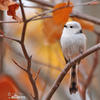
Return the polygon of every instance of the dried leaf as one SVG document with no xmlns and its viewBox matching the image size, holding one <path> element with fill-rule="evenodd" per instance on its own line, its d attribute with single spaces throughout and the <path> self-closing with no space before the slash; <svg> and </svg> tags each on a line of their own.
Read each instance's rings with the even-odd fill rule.
<svg viewBox="0 0 100 100">
<path fill-rule="evenodd" d="M 63 28 L 64 24 L 55 24 L 54 20 L 52 19 L 54 18 L 49 18 L 51 19 L 45 19 L 43 23 L 43 31 L 45 35 L 45 39 L 46 39 L 48 43 L 54 43 L 56 41 L 60 39 Z"/>
<path fill-rule="evenodd" d="M 12 99 L 10 98 L 16 94 L 17 95 L 18 94 L 18 90 L 15 83 L 13 81 L 10 77 L 6 76 L 0 76 L 0 100 L 10 100 Z M 15 99 L 12 100 L 19 100 L 15 98 Z"/>
<path fill-rule="evenodd" d="M 74 17 L 73 16 L 73 20 L 74 20 L 80 23 L 83 29 L 85 29 L 90 31 L 94 31 L 94 24 L 91 22 L 81 19 Z"/>
<path fill-rule="evenodd" d="M 13 16 L 11 17 L 19 22 L 23 21 L 20 19 L 22 18 L 19 18 L 16 14 L 16 10 L 20 7 L 18 6 L 20 5 L 15 2 L 11 0 L 0 0 L 0 10 L 7 10 L 7 14 L 10 16 Z"/>
<path fill-rule="evenodd" d="M 16 15 L 16 11 L 19 7 L 19 4 L 15 3 L 15 4 L 10 5 L 9 4 L 7 13 L 9 16 L 13 16 L 11 17 L 19 22 L 21 22 L 21 19 L 17 16 Z"/>
<path fill-rule="evenodd" d="M 68 20 L 70 14 L 72 11 L 73 5 L 70 1 L 69 5 L 69 7 L 67 3 L 61 3 L 54 6 L 54 10 L 55 10 L 53 13 L 53 18 L 56 24 L 65 24 Z"/>
</svg>

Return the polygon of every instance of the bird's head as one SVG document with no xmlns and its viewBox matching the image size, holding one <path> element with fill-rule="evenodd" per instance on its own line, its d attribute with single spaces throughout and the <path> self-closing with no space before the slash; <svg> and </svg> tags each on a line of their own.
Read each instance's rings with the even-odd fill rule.
<svg viewBox="0 0 100 100">
<path fill-rule="evenodd" d="M 81 33 L 82 33 L 82 29 L 80 24 L 79 23 L 75 21 L 70 21 L 72 22 L 67 22 L 64 26 L 63 33 L 67 34 L 68 35 L 76 34 Z"/>
</svg>

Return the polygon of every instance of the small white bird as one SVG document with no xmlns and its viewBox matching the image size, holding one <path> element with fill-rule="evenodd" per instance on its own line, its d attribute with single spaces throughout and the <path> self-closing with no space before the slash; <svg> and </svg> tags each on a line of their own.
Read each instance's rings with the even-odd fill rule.
<svg viewBox="0 0 100 100">
<path fill-rule="evenodd" d="M 71 22 L 67 22 L 64 26 L 64 27 L 60 41 L 62 49 L 66 62 L 66 63 L 76 56 L 83 52 L 86 48 L 86 36 L 83 34 L 81 26 L 78 22 L 73 21 Z M 78 91 L 77 84 L 77 78 L 76 67 L 76 63 L 73 67 L 72 65 L 71 72 L 71 77 L 70 86 L 69 90 L 71 94 L 74 93 L 76 93 L 77 89 Z"/>
</svg>

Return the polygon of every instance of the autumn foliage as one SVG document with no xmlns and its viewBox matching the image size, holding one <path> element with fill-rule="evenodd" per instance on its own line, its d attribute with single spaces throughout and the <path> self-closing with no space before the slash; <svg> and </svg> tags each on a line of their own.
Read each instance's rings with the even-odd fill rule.
<svg viewBox="0 0 100 100">
<path fill-rule="evenodd" d="M 17 96 L 18 93 L 18 89 L 15 83 L 12 79 L 13 78 L 11 78 L 8 76 L 0 76 L 0 100 L 11 100 L 11 96 L 14 96 L 16 94 Z M 18 99 L 14 99 L 12 100 L 16 100 Z"/>
<path fill-rule="evenodd" d="M 70 14 L 71 14 L 73 6 L 73 5 L 70 1 L 69 5 L 68 3 L 61 3 L 54 6 L 53 17 L 55 23 L 61 25 L 59 24 L 63 24 L 64 25 L 68 20 Z"/>
<path fill-rule="evenodd" d="M 18 10 L 22 6 L 24 9 L 24 6 L 19 3 L 16 2 L 12 0 L 0 0 L 0 10 L 8 12 L 6 14 L 6 15 L 11 17 L 12 18 L 12 22 L 7 26 L 10 31 L 11 32 L 3 32 L 3 29 L 0 29 L 0 37 L 3 38 L 16 42 L 20 45 L 21 49 L 14 44 L 14 45 L 6 41 L 4 43 L 5 49 L 6 47 L 5 53 L 5 57 L 6 61 L 10 62 L 11 64 L 15 62 L 16 65 L 12 65 L 15 70 L 17 74 L 16 76 L 18 80 L 16 81 L 20 84 L 19 87 L 23 88 L 23 90 L 28 96 L 32 98 L 36 95 L 32 86 L 34 86 L 33 85 L 29 79 L 30 75 L 36 85 L 36 87 L 39 93 L 39 98 L 42 99 L 42 98 L 46 93 L 48 88 L 51 85 L 52 81 L 56 80 L 58 76 L 62 71 L 66 65 L 59 41 L 64 27 L 64 24 L 69 21 L 74 21 L 72 20 L 79 22 L 81 25 L 83 30 L 86 30 L 94 32 L 95 30 L 95 24 L 92 22 L 88 20 L 82 19 L 84 18 L 73 17 L 69 16 L 73 13 L 73 10 L 75 6 L 72 2 L 61 3 L 57 4 L 51 8 L 47 7 L 44 6 L 39 7 L 39 10 L 37 10 L 34 8 L 39 6 L 40 5 L 32 6 L 27 6 L 29 7 L 33 7 L 35 10 L 31 11 L 33 12 L 28 12 L 28 10 L 26 10 L 27 7 L 23 10 L 28 13 L 25 13 L 25 17 L 22 11 L 22 19 L 21 17 Z M 17 85 L 10 76 L 5 75 L 1 75 L 0 78 L 0 100 L 9 100 L 11 99 L 7 99 L 20 91 L 21 92 L 17 86 Z M 84 86 L 85 82 L 85 77 L 88 76 L 88 73 L 90 69 L 90 65 L 87 59 L 84 59 L 79 66 L 78 73 L 78 81 L 79 93 L 82 94 L 82 90 L 81 86 Z M 63 88 L 67 86 L 68 87 L 69 85 L 70 73 L 68 72 L 62 84 Z M 94 2 L 90 2 L 85 5 L 95 5 L 99 3 L 95 1 Z M 7 69 L 11 68 L 11 67 L 8 62 L 7 65 Z M 24 38 L 25 43 L 20 40 L 20 39 Z M 30 69 L 26 66 L 29 66 L 30 64 Z M 2 24 L 3 22 L 4 21 L 0 21 Z M 36 20 L 39 18 L 41 20 Z M 49 84 L 48 86 L 49 82 L 51 82 L 50 85 Z M 42 2 L 42 0 L 38 1 Z M 12 100 L 16 100 L 18 99 L 14 99 Z M 33 0 L 34 3 L 35 0 Z M 22 1 L 24 0 L 19 0 Z M 20 37 L 23 36 L 25 37 Z M 17 14 L 18 11 L 18 15 Z"/>
<path fill-rule="evenodd" d="M 20 19 L 16 14 L 16 10 L 20 7 L 18 6 L 20 5 L 15 2 L 11 0 L 0 0 L 0 10 L 7 10 L 7 14 L 10 16 L 12 16 L 12 18 L 18 21 L 21 21 L 21 17 Z"/>
</svg>

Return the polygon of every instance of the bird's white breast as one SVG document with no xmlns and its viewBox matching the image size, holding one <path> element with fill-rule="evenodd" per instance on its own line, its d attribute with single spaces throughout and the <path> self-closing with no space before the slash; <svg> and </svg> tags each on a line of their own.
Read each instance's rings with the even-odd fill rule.
<svg viewBox="0 0 100 100">
<path fill-rule="evenodd" d="M 86 43 L 86 38 L 84 34 L 83 33 L 77 34 L 67 34 L 64 32 L 61 37 L 60 41 L 64 56 L 69 59 L 70 56 L 71 58 L 79 54 L 80 53 L 80 49 L 83 49 L 84 51 Z"/>
</svg>

